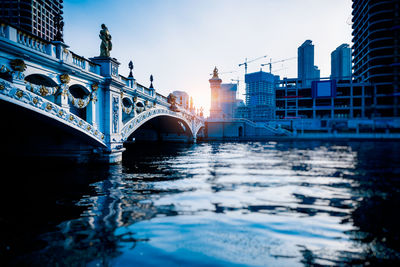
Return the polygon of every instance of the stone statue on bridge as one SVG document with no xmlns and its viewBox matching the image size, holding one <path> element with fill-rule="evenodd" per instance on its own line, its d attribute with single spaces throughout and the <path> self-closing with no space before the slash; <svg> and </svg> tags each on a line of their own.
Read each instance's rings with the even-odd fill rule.
<svg viewBox="0 0 400 267">
<path fill-rule="evenodd" d="M 110 57 L 110 52 L 112 49 L 112 45 L 111 38 L 112 38 L 109 32 L 107 26 L 106 28 L 105 24 L 103 24 L 101 25 L 102 29 L 99 36 L 102 41 L 100 47 L 100 57 Z"/>
</svg>

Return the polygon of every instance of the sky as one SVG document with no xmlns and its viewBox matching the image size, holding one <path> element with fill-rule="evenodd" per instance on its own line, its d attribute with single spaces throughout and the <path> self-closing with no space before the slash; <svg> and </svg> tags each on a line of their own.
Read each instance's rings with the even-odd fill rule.
<svg viewBox="0 0 400 267">
<path fill-rule="evenodd" d="M 297 48 L 307 39 L 312 40 L 315 47 L 315 63 L 321 71 L 321 77 L 328 77 L 330 73 L 330 54 L 335 48 L 344 43 L 351 44 L 351 0 L 192 0 L 64 0 L 64 40 L 72 51 L 87 58 L 100 55 L 100 44 L 99 33 L 102 22 L 107 26 L 112 37 L 113 48 L 110 55 L 121 63 L 119 70 L 120 75 L 128 76 L 129 72 L 128 64 L 131 59 L 134 64 L 134 76 L 137 82 L 146 86 L 150 85 L 149 76 L 154 75 L 153 85 L 156 91 L 164 95 L 176 90 L 186 91 L 193 99 L 196 107 L 203 106 L 207 115 L 210 107 L 211 94 L 208 80 L 215 66 L 219 69 L 220 77 L 224 83 L 237 82 L 232 80 L 240 80 L 238 97 L 244 99 L 244 68 L 237 65 L 247 60 L 263 57 L 248 64 L 248 73 L 259 71 L 262 63 L 272 62 L 290 58 L 297 57 Z M 272 65 L 272 73 L 285 77 L 297 77 L 297 59 L 293 59 Z M 266 65 L 263 70 L 270 71 Z"/>
</svg>

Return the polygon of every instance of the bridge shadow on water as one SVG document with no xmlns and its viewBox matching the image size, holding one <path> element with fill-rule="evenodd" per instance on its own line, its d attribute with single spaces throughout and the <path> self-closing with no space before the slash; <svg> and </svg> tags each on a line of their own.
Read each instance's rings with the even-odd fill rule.
<svg viewBox="0 0 400 267">
<path fill-rule="evenodd" d="M 185 144 L 163 144 L 151 142 L 128 145 L 122 165 L 87 165 L 48 159 L 27 157 L 21 158 L 15 157 L 3 158 L 0 165 L 2 171 L 0 193 L 0 266 L 81 266 L 94 260 L 100 260 L 103 266 L 108 266 L 109 260 L 120 255 L 119 244 L 128 243 L 134 249 L 136 242 L 147 240 L 134 238 L 134 233 L 117 235 L 114 230 L 123 225 L 128 225 L 160 215 L 173 216 L 177 214 L 172 207 L 155 206 L 147 200 L 156 195 L 175 193 L 159 191 L 147 185 L 148 181 L 162 181 L 161 172 L 155 165 L 146 162 L 156 154 L 159 158 L 173 157 L 191 145 Z M 137 173 L 153 173 L 148 177 L 128 175 Z M 129 209 L 122 210 L 121 205 Z M 120 189 L 123 183 L 125 188 Z"/>
<path fill-rule="evenodd" d="M 338 256 L 331 257 L 305 243 L 296 245 L 300 256 L 298 263 L 305 266 L 338 265 L 398 266 L 400 262 L 400 219 L 397 215 L 400 199 L 400 144 L 394 143 L 352 142 L 348 143 L 296 142 L 270 144 L 261 142 L 237 144 L 218 143 L 188 144 L 145 142 L 127 145 L 122 164 L 106 166 L 98 165 L 77 165 L 38 160 L 23 161 L 16 159 L 3 159 L 1 164 L 2 174 L 0 190 L 0 266 L 76 266 L 91 265 L 109 266 L 128 249 L 135 249 L 138 244 L 151 243 L 151 239 L 141 237 L 139 232 L 117 230 L 157 217 L 173 218 L 185 215 L 209 212 L 211 217 L 222 216 L 236 213 L 233 217 L 247 214 L 290 217 L 316 218 L 321 215 L 331 218 L 339 218 L 340 224 L 353 226 L 345 234 L 361 252 L 337 248 Z M 258 190 L 275 187 L 267 178 L 260 182 L 243 179 L 238 184 L 220 181 L 225 177 L 221 170 L 227 166 L 233 170 L 238 162 L 226 164 L 217 156 L 227 157 L 235 152 L 231 148 L 247 151 L 253 155 L 257 154 L 268 155 L 267 151 L 275 153 L 284 160 L 280 163 L 268 163 L 248 162 L 247 168 L 287 169 L 299 176 L 316 174 L 316 166 L 309 163 L 311 152 L 323 149 L 323 154 L 342 155 L 335 159 L 345 162 L 347 153 L 340 154 L 341 150 L 356 152 L 354 166 L 336 169 L 329 177 L 333 181 L 324 185 L 328 190 L 342 189 L 351 193 L 348 199 L 332 196 L 317 196 L 309 193 L 322 187 L 311 179 L 295 186 L 309 191 L 297 190 L 291 194 L 294 201 L 288 205 L 268 203 L 244 203 L 236 206 L 230 205 L 230 201 L 217 203 L 213 207 L 189 213 L 181 210 L 173 204 L 157 204 L 154 200 L 200 189 L 175 186 L 171 188 L 155 187 L 156 182 L 173 182 L 182 179 L 196 179 L 190 168 L 180 172 L 170 166 L 180 158 L 193 157 L 194 150 L 211 167 L 205 180 L 210 189 L 209 196 L 232 191 L 240 187 Z M 326 207 L 315 203 L 326 203 Z M 202 266 L 201 261 L 193 265 Z"/>
</svg>

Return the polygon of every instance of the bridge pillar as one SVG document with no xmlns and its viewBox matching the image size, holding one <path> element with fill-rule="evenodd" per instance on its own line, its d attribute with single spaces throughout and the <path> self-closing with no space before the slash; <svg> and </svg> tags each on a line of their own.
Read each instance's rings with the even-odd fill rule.
<svg viewBox="0 0 400 267">
<path fill-rule="evenodd" d="M 104 89 L 104 104 L 98 107 L 98 111 L 93 103 L 89 110 L 91 115 L 90 118 L 95 121 L 96 113 L 97 112 L 105 113 L 103 129 L 106 139 L 106 143 L 109 149 L 109 157 L 111 162 L 117 162 L 122 160 L 122 152 L 124 151 L 122 137 L 121 133 L 122 125 L 122 88 L 126 85 L 119 80 L 118 68 L 120 64 L 116 59 L 108 57 L 96 57 L 90 59 L 95 63 L 100 65 L 100 75 L 106 78 L 104 83 L 102 86 Z"/>
</svg>

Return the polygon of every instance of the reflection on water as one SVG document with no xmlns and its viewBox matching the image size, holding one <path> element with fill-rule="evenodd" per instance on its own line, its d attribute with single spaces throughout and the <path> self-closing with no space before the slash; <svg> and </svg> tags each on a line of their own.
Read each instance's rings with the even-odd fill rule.
<svg viewBox="0 0 400 267">
<path fill-rule="evenodd" d="M 269 266 L 364 265 L 400 264 L 399 218 L 397 214 L 400 203 L 400 168 L 399 143 L 379 142 L 326 143 L 318 142 L 250 142 L 246 143 L 209 143 L 193 145 L 137 145 L 130 147 L 124 156 L 124 164 L 106 167 L 94 166 L 69 166 L 44 162 L 5 163 L 2 170 L 13 170 L 9 175 L 3 171 L 0 193 L 0 265 L 61 266 L 167 266 L 185 265 L 198 266 L 210 265 Z"/>
</svg>

